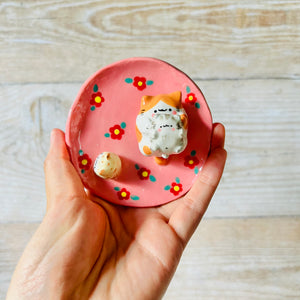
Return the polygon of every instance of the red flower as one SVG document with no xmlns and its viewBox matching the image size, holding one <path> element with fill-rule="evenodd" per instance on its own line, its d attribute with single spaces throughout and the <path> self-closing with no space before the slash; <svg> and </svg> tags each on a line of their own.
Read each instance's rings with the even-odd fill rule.
<svg viewBox="0 0 300 300">
<path fill-rule="evenodd" d="M 116 139 L 121 140 L 122 136 L 125 132 L 121 127 L 120 125 L 116 125 L 112 127 L 109 130 L 111 134 L 111 138 L 114 139 Z"/>
<path fill-rule="evenodd" d="M 199 159 L 195 156 L 186 156 L 185 159 L 184 166 L 189 167 L 191 169 L 192 169 L 197 165 L 199 164 Z"/>
<path fill-rule="evenodd" d="M 78 157 L 78 161 L 80 169 L 88 170 L 90 167 L 92 162 L 90 158 L 87 154 L 84 154 Z"/>
<path fill-rule="evenodd" d="M 105 100 L 104 97 L 103 97 L 101 92 L 98 92 L 93 94 L 91 99 L 90 100 L 90 104 L 96 106 L 96 107 L 100 107 Z"/>
<path fill-rule="evenodd" d="M 195 103 L 197 100 L 197 98 L 194 93 L 191 93 L 187 94 L 187 96 L 185 100 L 186 103 L 195 104 Z"/>
<path fill-rule="evenodd" d="M 130 192 L 128 191 L 124 188 L 122 188 L 117 194 L 120 200 L 128 200 L 130 196 Z"/>
<path fill-rule="evenodd" d="M 182 184 L 174 182 L 173 181 L 170 191 L 172 193 L 176 196 L 183 190 L 182 185 Z"/>
<path fill-rule="evenodd" d="M 133 85 L 138 88 L 138 90 L 142 91 L 143 90 L 146 88 L 146 78 L 142 77 L 140 77 L 136 76 L 135 78 L 134 76 L 134 80 Z"/>
<path fill-rule="evenodd" d="M 145 180 L 149 179 L 149 178 L 151 171 L 145 168 L 141 168 L 138 172 L 138 175 L 141 180 Z"/>
</svg>

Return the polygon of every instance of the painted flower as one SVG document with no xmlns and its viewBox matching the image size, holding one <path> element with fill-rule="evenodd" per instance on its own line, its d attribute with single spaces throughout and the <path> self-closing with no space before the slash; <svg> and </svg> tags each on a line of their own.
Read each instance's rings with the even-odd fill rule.
<svg viewBox="0 0 300 300">
<path fill-rule="evenodd" d="M 195 104 L 195 103 L 197 100 L 197 98 L 194 93 L 191 93 L 187 94 L 187 96 L 185 100 L 186 103 Z"/>
<path fill-rule="evenodd" d="M 78 161 L 80 169 L 87 170 L 90 168 L 92 162 L 90 158 L 87 154 L 84 154 L 78 157 Z"/>
<path fill-rule="evenodd" d="M 128 200 L 130 196 L 130 192 L 128 191 L 124 188 L 121 189 L 121 190 L 117 192 L 117 194 L 120 200 Z"/>
<path fill-rule="evenodd" d="M 97 93 L 92 94 L 92 98 L 90 100 L 90 104 L 96 106 L 96 107 L 100 107 L 105 100 L 104 97 L 103 97 L 101 92 L 97 92 Z"/>
<path fill-rule="evenodd" d="M 140 170 L 139 168 L 138 175 L 141 180 L 145 180 L 149 179 L 149 178 L 151 171 L 145 168 L 141 168 Z"/>
<path fill-rule="evenodd" d="M 171 188 L 170 187 L 170 192 L 174 194 L 176 196 L 183 190 L 182 185 L 182 184 L 174 182 L 173 181 Z"/>
<path fill-rule="evenodd" d="M 135 78 L 134 76 L 134 80 L 133 84 L 136 88 L 137 86 L 137 89 L 141 91 L 145 89 L 146 87 L 146 78 L 144 77 L 140 77 L 136 76 Z"/>
<path fill-rule="evenodd" d="M 110 128 L 109 127 L 110 134 L 111 132 L 111 137 L 112 139 L 116 139 L 120 140 L 125 132 L 121 127 L 120 125 L 116 125 L 114 126 Z"/>
<path fill-rule="evenodd" d="M 192 169 L 197 165 L 199 164 L 199 159 L 195 156 L 189 156 L 191 155 L 185 157 L 184 167 L 185 166 L 189 168 Z"/>
</svg>

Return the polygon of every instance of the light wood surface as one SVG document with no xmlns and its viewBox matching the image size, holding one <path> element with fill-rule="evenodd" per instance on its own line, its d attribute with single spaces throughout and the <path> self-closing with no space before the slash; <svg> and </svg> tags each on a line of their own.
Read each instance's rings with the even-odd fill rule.
<svg viewBox="0 0 300 300">
<path fill-rule="evenodd" d="M 68 111 L 82 83 L 99 68 L 125 57 L 150 56 L 166 60 L 186 72 L 201 88 L 211 109 L 214 121 L 224 123 L 227 130 L 228 161 L 224 176 L 203 222 L 188 246 L 174 278 L 164 299 L 300 299 L 300 64 L 300 1 L 261 0 L 241 1 L 220 0 L 206 1 L 95 1 L 43 0 L 11 1 L 0 1 L 0 177 L 1 208 L 0 218 L 0 299 L 4 299 L 12 272 L 23 249 L 42 218 L 45 210 L 45 197 L 43 173 L 43 162 L 49 146 L 49 133 L 54 126 L 64 129 Z"/>
</svg>

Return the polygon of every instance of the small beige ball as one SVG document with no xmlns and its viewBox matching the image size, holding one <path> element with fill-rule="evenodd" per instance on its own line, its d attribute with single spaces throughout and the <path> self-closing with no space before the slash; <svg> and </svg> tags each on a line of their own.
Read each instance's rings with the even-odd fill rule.
<svg viewBox="0 0 300 300">
<path fill-rule="evenodd" d="M 94 171 L 96 175 L 104 179 L 113 179 L 119 176 L 120 175 L 122 166 L 120 157 L 117 155 L 113 153 L 109 152 L 102 152 L 96 159 L 94 165 Z"/>
</svg>

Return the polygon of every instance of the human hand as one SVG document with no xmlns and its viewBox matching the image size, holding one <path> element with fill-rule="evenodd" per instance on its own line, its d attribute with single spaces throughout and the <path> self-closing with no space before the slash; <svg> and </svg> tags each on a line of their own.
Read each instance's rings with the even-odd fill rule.
<svg viewBox="0 0 300 300">
<path fill-rule="evenodd" d="M 52 132 L 50 150 L 45 162 L 45 168 L 47 203 L 47 212 L 42 222 L 26 248 L 15 270 L 6 299 L 140 299 L 158 299 L 162 297 L 176 269 L 183 251 L 205 212 L 221 177 L 226 159 L 226 152 L 224 148 L 225 130 L 221 124 L 214 124 L 210 154 L 192 189 L 182 198 L 159 207 L 149 208 L 137 208 L 123 207 L 111 204 L 85 192 L 83 185 L 70 160 L 64 140 L 64 133 L 58 129 Z"/>
</svg>

